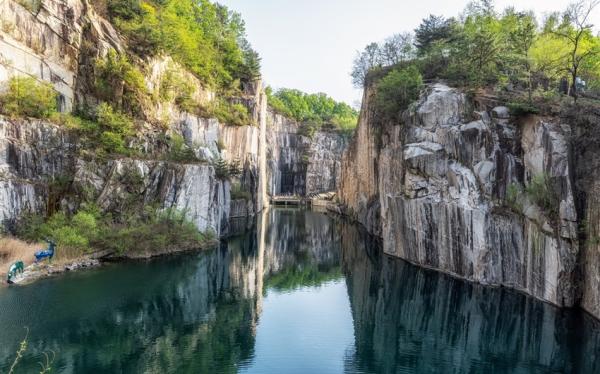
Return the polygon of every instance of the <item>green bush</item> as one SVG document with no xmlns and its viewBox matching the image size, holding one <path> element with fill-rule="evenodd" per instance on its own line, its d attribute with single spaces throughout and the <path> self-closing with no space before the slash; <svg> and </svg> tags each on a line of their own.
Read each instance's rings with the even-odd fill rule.
<svg viewBox="0 0 600 374">
<path fill-rule="evenodd" d="M 170 69 L 165 74 L 161 82 L 160 89 L 160 99 L 167 102 L 173 101 L 182 111 L 195 114 L 199 113 L 200 109 L 200 105 L 193 99 L 194 89 L 193 83 L 183 77 L 181 73 L 177 72 L 176 70 Z"/>
<path fill-rule="evenodd" d="M 107 250 L 115 252 L 120 255 L 145 251 L 158 252 L 168 249 L 188 249 L 201 247 L 211 236 L 201 234 L 193 223 L 187 220 L 184 213 L 173 209 L 169 209 L 162 211 L 152 207 L 147 207 L 143 212 L 133 213 L 127 213 L 116 220 L 109 214 L 101 214 L 98 208 L 94 206 L 89 206 L 81 210 L 71 217 L 61 212 L 55 214 L 46 220 L 37 215 L 27 215 L 20 221 L 18 235 L 24 239 L 35 241 L 50 238 L 56 241 L 58 247 L 58 251 L 83 254 L 99 250 Z"/>
<path fill-rule="evenodd" d="M 57 109 L 57 94 L 50 83 L 42 83 L 31 77 L 11 77 L 8 82 L 7 91 L 0 96 L 1 111 L 5 114 L 18 117 L 26 116 L 44 119 L 50 117 Z"/>
<path fill-rule="evenodd" d="M 31 12 L 35 14 L 36 14 L 40 11 L 42 4 L 42 0 L 16 0 L 16 2 L 20 4 Z"/>
<path fill-rule="evenodd" d="M 411 103 L 418 99 L 423 83 L 421 75 L 418 69 L 414 66 L 392 70 L 378 82 L 374 102 L 376 110 L 382 115 L 383 119 L 394 121 L 398 120 L 402 111 L 406 110 Z"/>
<path fill-rule="evenodd" d="M 181 162 L 194 162 L 199 160 L 196 155 L 192 149 L 186 144 L 184 138 L 178 134 L 174 134 L 169 141 L 169 148 L 168 159 L 172 161 Z"/>
<path fill-rule="evenodd" d="M 239 160 L 229 161 L 222 158 L 218 158 L 212 161 L 212 165 L 215 170 L 215 174 L 218 179 L 223 180 L 228 180 L 234 177 L 241 176 L 242 170 Z"/>
<path fill-rule="evenodd" d="M 90 213 L 82 211 L 70 218 L 65 214 L 61 212 L 52 215 L 48 220 L 44 220 L 42 216 L 32 215 L 25 216 L 20 223 L 20 227 L 17 234 L 24 239 L 32 241 L 40 241 L 44 239 L 50 238 L 56 242 L 58 246 L 77 251 L 81 253 L 91 251 L 90 243 L 97 238 L 99 228 L 96 217 Z"/>
<path fill-rule="evenodd" d="M 521 116 L 525 116 L 531 114 L 539 114 L 540 110 L 532 104 L 525 102 L 511 102 L 507 104 L 507 106 L 513 115 L 518 117 Z"/>
<path fill-rule="evenodd" d="M 152 56 L 165 52 L 192 72 L 205 84 L 214 88 L 230 87 L 233 82 L 238 82 L 238 91 L 240 80 L 248 81 L 260 76 L 260 59 L 246 39 L 244 23 L 239 14 L 231 11 L 224 6 L 204 0 L 170 0 L 152 1 L 130 0 L 109 0 L 108 11 L 113 21 L 124 35 L 129 39 L 129 44 L 135 53 L 142 57 Z"/>
<path fill-rule="evenodd" d="M 519 201 L 520 197 L 522 193 L 521 187 L 517 184 L 513 183 L 508 188 L 506 192 L 506 202 L 509 207 L 514 211 L 518 213 L 522 212 L 522 207 Z"/>
<path fill-rule="evenodd" d="M 539 206 L 543 210 L 553 219 L 557 218 L 559 213 L 559 199 L 554 190 L 551 183 L 551 179 L 545 174 L 534 176 L 525 189 L 525 191 L 532 202 Z"/>
<path fill-rule="evenodd" d="M 242 104 L 236 103 L 233 104 L 223 100 L 219 100 L 216 104 L 213 115 L 221 122 L 225 124 L 237 126 L 251 125 L 251 121 L 247 107 Z"/>
<path fill-rule="evenodd" d="M 98 150 L 102 153 L 111 154 L 129 154 L 130 152 L 127 147 L 126 139 L 134 134 L 134 128 L 133 121 L 126 115 L 113 109 L 112 106 L 106 103 L 101 103 L 96 110 L 96 121 L 84 121 L 81 126 L 83 131 L 89 138 L 92 144 L 100 146 Z"/>
<path fill-rule="evenodd" d="M 143 106 L 149 99 L 149 94 L 145 82 L 143 73 L 135 66 L 130 62 L 126 55 L 118 53 L 115 50 L 111 49 L 104 58 L 100 58 L 95 61 L 95 81 L 96 95 L 101 101 L 109 103 L 118 110 L 127 112 L 135 116 L 143 113 Z"/>
<path fill-rule="evenodd" d="M 107 226 L 103 229 L 102 234 L 96 244 L 98 248 L 110 250 L 122 255 L 128 253 L 151 252 L 158 252 L 170 249 L 186 249 L 201 248 L 209 239 L 210 235 L 202 235 L 193 223 L 186 219 L 184 212 L 173 209 L 158 211 L 150 208 L 140 214 L 132 214 L 125 218 L 124 223 L 118 223 Z"/>
</svg>

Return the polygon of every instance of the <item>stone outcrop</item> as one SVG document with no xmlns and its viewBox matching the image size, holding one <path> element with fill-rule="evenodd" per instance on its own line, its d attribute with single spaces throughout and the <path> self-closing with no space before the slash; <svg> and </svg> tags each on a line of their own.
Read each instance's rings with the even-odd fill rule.
<svg viewBox="0 0 600 374">
<path fill-rule="evenodd" d="M 97 43 L 96 48 L 105 51 L 109 48 L 121 49 L 119 37 L 111 24 L 97 15 L 87 0 L 64 0 L 22 1 L 31 6 L 24 6 L 13 0 L 1 0 L 0 5 L 0 24 L 1 28 L 0 47 L 0 82 L 4 82 L 12 75 L 26 75 L 51 83 L 59 93 L 60 109 L 70 111 L 74 106 L 76 99 L 77 82 L 80 71 L 81 52 L 85 32 L 93 36 Z"/>
<path fill-rule="evenodd" d="M 371 89 L 366 90 L 359 127 L 344 156 L 339 194 L 344 210 L 382 239 L 385 252 L 421 266 L 428 267 L 483 284 L 510 287 L 560 306 L 573 306 L 579 304 L 582 288 L 578 275 L 581 256 L 578 229 L 582 217 L 578 217 L 572 182 L 575 175 L 570 156 L 571 126 L 557 118 L 513 118 L 506 107 L 489 108 L 468 98 L 458 90 L 439 84 L 430 86 L 416 105 L 404 113 L 401 123 L 380 123 L 370 104 L 373 93 Z"/>
<path fill-rule="evenodd" d="M 76 140 L 70 133 L 53 124 L 30 120 L 13 121 L 0 117 L 0 218 L 9 229 L 21 215 L 28 212 L 40 214 L 51 212 L 60 207 L 74 211 L 83 200 L 91 200 L 107 211 L 119 212 L 127 201 L 132 199 L 141 204 L 155 204 L 161 209 L 174 208 L 185 212 L 189 219 L 195 223 L 200 231 L 212 231 L 218 234 L 226 234 L 230 207 L 229 182 L 217 179 L 212 165 L 205 163 L 177 163 L 153 160 L 138 160 L 126 158 L 111 160 L 86 160 L 79 155 Z"/>
<path fill-rule="evenodd" d="M 292 195 L 307 196 L 335 190 L 340 177 L 341 169 L 341 156 L 347 145 L 347 140 L 344 135 L 334 131 L 316 131 L 311 138 L 302 134 L 302 125 L 276 113 L 268 112 L 268 128 L 267 133 L 268 161 L 269 195 Z"/>
</svg>

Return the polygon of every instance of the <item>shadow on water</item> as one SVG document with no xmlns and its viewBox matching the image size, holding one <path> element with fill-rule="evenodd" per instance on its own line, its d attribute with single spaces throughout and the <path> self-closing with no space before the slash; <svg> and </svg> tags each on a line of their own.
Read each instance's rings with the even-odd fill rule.
<svg viewBox="0 0 600 374">
<path fill-rule="evenodd" d="M 382 254 L 376 242 L 356 228 L 347 226 L 342 229 L 343 269 L 346 276 L 355 329 L 355 348 L 347 358 L 346 370 L 350 372 L 373 373 L 600 373 L 600 324 L 585 313 L 571 310 L 562 310 L 510 290 L 486 287 L 469 283 L 432 271 L 422 269 Z"/>
<path fill-rule="evenodd" d="M 596 321 L 578 312 L 563 311 L 513 292 L 476 286 L 432 272 L 419 269 L 398 260 L 383 256 L 375 241 L 354 226 L 319 213 L 289 209 L 275 209 L 258 218 L 254 226 L 211 251 L 141 262 L 110 265 L 104 268 L 44 280 L 29 286 L 0 290 L 0 372 L 6 372 L 27 326 L 30 330 L 28 350 L 16 373 L 35 372 L 44 352 L 56 351 L 55 372 L 76 373 L 98 373 L 177 372 L 216 373 L 255 372 L 253 364 L 270 358 L 258 357 L 257 335 L 269 346 L 269 335 L 260 332 L 272 314 L 263 311 L 277 301 L 270 295 L 304 295 L 326 289 L 343 292 L 341 296 L 350 300 L 342 305 L 334 298 L 321 306 L 332 322 L 346 318 L 349 331 L 354 325 L 354 342 L 344 343 L 339 372 L 356 373 L 397 373 L 401 372 L 486 373 L 541 372 L 600 373 L 600 327 Z M 302 357 L 302 349 L 291 353 L 319 368 L 319 357 Z M 339 341 L 331 340 L 320 347 L 325 358 Z M 315 322 L 307 317 L 299 322 L 310 332 Z M 289 372 L 301 372 L 294 362 L 290 361 Z M 285 364 L 287 355 L 276 360 Z M 282 372 L 281 367 L 270 372 Z"/>
</svg>

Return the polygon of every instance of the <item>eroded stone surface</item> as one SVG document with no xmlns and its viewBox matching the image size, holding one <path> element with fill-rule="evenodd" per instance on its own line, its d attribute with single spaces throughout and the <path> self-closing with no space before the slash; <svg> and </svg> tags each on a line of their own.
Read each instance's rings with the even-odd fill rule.
<svg viewBox="0 0 600 374">
<path fill-rule="evenodd" d="M 340 197 L 347 211 L 374 233 L 382 237 L 385 252 L 426 267 L 430 267 L 483 284 L 509 286 L 560 306 L 571 306 L 577 303 L 579 285 L 576 279 L 578 249 L 577 218 L 571 181 L 568 146 L 570 127 L 563 123 L 535 118 L 516 124 L 507 108 L 499 107 L 467 115 L 472 106 L 458 90 L 437 84 L 429 88 L 415 108 L 405 113 L 403 123 L 382 125 L 369 117 L 369 97 L 367 93 L 358 130 L 344 157 Z M 549 181 L 551 193 L 557 196 L 556 216 L 535 204 L 535 197 L 522 193 L 518 197 L 519 206 L 506 203 L 507 190 L 513 185 L 523 189 L 532 179 L 545 175 Z"/>
</svg>

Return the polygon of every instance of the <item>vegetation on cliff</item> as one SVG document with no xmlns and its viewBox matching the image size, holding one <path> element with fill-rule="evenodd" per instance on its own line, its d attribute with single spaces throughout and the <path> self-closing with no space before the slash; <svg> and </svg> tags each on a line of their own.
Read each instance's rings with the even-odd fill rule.
<svg viewBox="0 0 600 374">
<path fill-rule="evenodd" d="M 58 212 L 47 218 L 37 215 L 26 215 L 19 224 L 18 237 L 28 241 L 41 241 L 48 237 L 55 240 L 60 251 L 68 254 L 71 259 L 100 250 L 105 250 L 117 255 L 134 255 L 138 253 L 159 253 L 174 249 L 178 250 L 200 248 L 213 238 L 213 234 L 203 234 L 199 232 L 194 224 L 186 219 L 184 213 L 173 209 L 159 210 L 152 206 L 148 206 L 141 211 L 137 210 L 131 210 L 119 216 L 115 216 L 104 212 L 94 205 L 86 205 L 75 214 L 69 215 L 63 212 Z"/>
<path fill-rule="evenodd" d="M 470 3 L 459 17 L 450 19 L 432 15 L 422 21 L 413 34 L 406 33 L 394 36 L 382 43 L 372 43 L 356 56 L 352 74 L 353 82 L 358 86 L 369 84 L 409 65 L 414 66 L 425 79 L 443 79 L 454 85 L 471 89 L 492 88 L 500 96 L 505 96 L 517 113 L 538 112 L 537 106 L 553 101 L 562 93 L 576 98 L 583 96 L 596 98 L 600 95 L 600 37 L 594 34 L 590 22 L 590 14 L 599 1 L 593 0 L 582 0 L 570 5 L 565 11 L 549 14 L 542 22 L 538 22 L 533 12 L 522 12 L 510 7 L 501 12 L 495 10 L 492 0 L 477 0 Z"/>
<path fill-rule="evenodd" d="M 308 94 L 296 89 L 280 89 L 274 92 L 271 88 L 267 88 L 268 102 L 270 107 L 280 114 L 293 119 L 299 122 L 312 124 L 319 127 L 331 127 L 341 130 L 350 130 L 356 127 L 358 119 L 358 112 L 348 105 L 342 102 L 338 102 L 323 93 L 313 94 Z"/>
<path fill-rule="evenodd" d="M 137 55 L 144 57 L 167 53 L 191 71 L 207 85 L 213 88 L 238 89 L 241 82 L 250 81 L 260 76 L 260 57 L 251 47 L 246 38 L 244 22 L 239 14 L 231 11 L 225 6 L 205 0 L 108 0 L 107 10 L 111 20 L 128 39 L 130 47 Z"/>
</svg>

